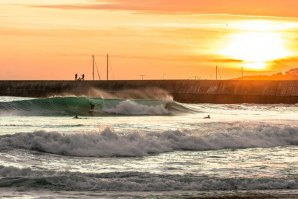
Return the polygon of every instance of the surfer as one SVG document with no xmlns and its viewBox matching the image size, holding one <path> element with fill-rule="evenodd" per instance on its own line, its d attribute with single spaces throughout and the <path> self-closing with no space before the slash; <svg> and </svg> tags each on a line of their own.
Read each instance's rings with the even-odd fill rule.
<svg viewBox="0 0 298 199">
<path fill-rule="evenodd" d="M 204 119 L 211 119 L 210 115 L 206 116 L 208 117 L 204 117 Z"/>
<path fill-rule="evenodd" d="M 75 119 L 79 119 L 78 115 L 77 114 L 72 118 Z"/>
<path fill-rule="evenodd" d="M 169 110 L 170 106 L 170 104 L 168 103 L 166 103 L 165 108 L 167 110 Z"/>
<path fill-rule="evenodd" d="M 95 106 L 94 104 L 90 103 L 90 107 L 89 111 L 90 113 L 94 112 Z"/>
</svg>

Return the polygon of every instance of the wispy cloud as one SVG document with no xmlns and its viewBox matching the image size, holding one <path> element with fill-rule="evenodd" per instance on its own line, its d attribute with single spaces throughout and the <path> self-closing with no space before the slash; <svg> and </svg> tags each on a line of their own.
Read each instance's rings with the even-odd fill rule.
<svg viewBox="0 0 298 199">
<path fill-rule="evenodd" d="M 112 0 L 106 1 L 96 0 L 98 1 L 82 4 L 72 4 L 42 5 L 44 4 L 36 5 L 31 5 L 34 7 L 50 8 L 63 9 L 82 9 L 105 10 L 125 10 L 141 12 L 151 12 L 174 13 L 193 13 L 210 14 L 219 13 L 230 14 L 245 15 L 268 16 L 293 17 L 298 17 L 298 14 L 296 10 L 298 6 L 298 0 L 292 0 L 245 0 L 183 0 L 185 1 L 177 0 L 148 0 L 144 1 L 138 0 Z"/>
<path fill-rule="evenodd" d="M 292 57 L 289 57 L 276 60 L 274 60 L 270 63 L 271 67 L 272 68 L 276 71 L 284 71 L 289 69 L 290 68 L 296 68 L 298 65 L 298 57 L 296 56 Z"/>
<path fill-rule="evenodd" d="M 292 65 L 297 67 L 298 61 L 298 57 L 294 56 L 296 57 L 289 57 L 276 60 L 272 61 L 273 64 L 284 66 L 282 65 Z"/>
</svg>

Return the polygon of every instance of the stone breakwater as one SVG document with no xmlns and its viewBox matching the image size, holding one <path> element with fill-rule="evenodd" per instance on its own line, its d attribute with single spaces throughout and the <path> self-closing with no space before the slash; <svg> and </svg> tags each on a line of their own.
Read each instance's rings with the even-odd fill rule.
<svg viewBox="0 0 298 199">
<path fill-rule="evenodd" d="M 294 104 L 298 103 L 298 81 L 275 81 L 247 80 L 243 81 L 239 80 L 223 80 L 221 81 L 209 80 L 127 80 L 117 80 L 113 81 L 0 81 L 0 96 L 42 97 L 47 97 L 57 95 L 89 95 L 90 91 L 96 89 L 103 91 L 106 93 L 115 94 L 128 90 L 136 90 L 139 92 L 150 89 L 155 90 L 155 89 L 162 90 L 172 96 L 175 101 L 186 103 L 219 103 L 223 104 L 240 103 L 276 104 L 277 103 Z"/>
</svg>

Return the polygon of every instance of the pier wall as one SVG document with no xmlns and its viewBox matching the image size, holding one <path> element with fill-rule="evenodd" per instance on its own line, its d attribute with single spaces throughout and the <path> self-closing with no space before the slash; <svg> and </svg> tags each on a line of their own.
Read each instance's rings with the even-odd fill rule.
<svg viewBox="0 0 298 199">
<path fill-rule="evenodd" d="M 186 103 L 222 103 L 226 104 L 237 103 L 250 103 L 271 104 L 280 103 L 293 104 L 298 103 L 298 81 L 272 81 L 250 80 L 240 81 L 242 80 L 224 80 L 220 81 L 210 80 L 127 80 L 116 80 L 114 81 L 0 81 L 0 96 L 11 96 L 34 97 L 44 97 L 67 94 L 80 95 L 87 95 L 87 91 L 91 89 L 99 89 L 114 94 L 129 89 L 135 89 L 140 91 L 143 89 L 160 89 L 164 90 L 172 96 L 175 101 Z"/>
</svg>

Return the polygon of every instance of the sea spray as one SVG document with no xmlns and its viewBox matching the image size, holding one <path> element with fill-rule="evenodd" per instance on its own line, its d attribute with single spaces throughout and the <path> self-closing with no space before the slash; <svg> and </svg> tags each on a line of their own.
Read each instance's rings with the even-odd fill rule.
<svg viewBox="0 0 298 199">
<path fill-rule="evenodd" d="M 58 95 L 56 96 L 65 97 L 73 96 L 84 97 L 93 98 L 112 99 L 133 99 L 131 100 L 140 99 L 148 99 L 164 101 L 173 101 L 173 97 L 166 91 L 163 89 L 155 87 L 150 87 L 139 89 L 123 89 L 115 91 L 109 91 L 92 87 L 94 88 L 88 88 L 82 92 L 80 90 L 78 94 L 76 90 L 71 90 L 67 92 Z"/>
<path fill-rule="evenodd" d="M 127 100 L 123 101 L 122 101 L 115 106 L 111 108 L 105 108 L 104 107 L 103 112 L 110 113 L 126 115 L 164 115 L 169 114 L 169 110 L 167 108 L 166 104 L 149 105 L 139 104 L 135 101 Z"/>
</svg>

